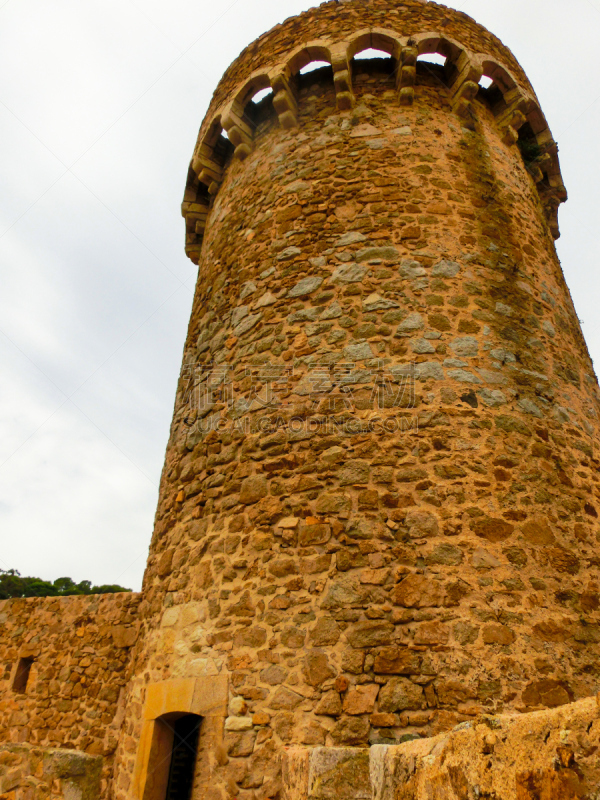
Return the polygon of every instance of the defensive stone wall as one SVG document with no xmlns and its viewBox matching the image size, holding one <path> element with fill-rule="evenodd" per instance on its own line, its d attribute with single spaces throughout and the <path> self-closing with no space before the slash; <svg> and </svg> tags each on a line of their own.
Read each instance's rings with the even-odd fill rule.
<svg viewBox="0 0 600 800">
<path fill-rule="evenodd" d="M 600 762 L 598 758 L 598 738 L 600 734 L 600 710 L 597 696 L 550 711 L 542 711 L 521 715 L 485 716 L 461 724 L 452 731 L 430 739 L 410 741 L 398 746 L 375 745 L 368 750 L 353 748 L 297 748 L 288 750 L 283 757 L 284 800 L 435 800 L 596 800 L 600 795 Z"/>
<path fill-rule="evenodd" d="M 120 719 L 116 719 L 119 696 L 129 677 L 129 657 L 138 632 L 137 611 L 141 595 L 132 593 L 102 595 L 16 599 L 0 601 L 0 697 L 0 743 L 28 743 L 38 748 L 65 748 L 105 758 L 105 780 L 117 741 Z M 30 758 L 23 749 L 22 758 Z"/>
<path fill-rule="evenodd" d="M 99 800 L 107 795 L 101 792 L 101 776 L 103 760 L 101 756 L 92 756 L 74 750 L 37 747 L 26 744 L 0 744 L 0 800 Z"/>
</svg>

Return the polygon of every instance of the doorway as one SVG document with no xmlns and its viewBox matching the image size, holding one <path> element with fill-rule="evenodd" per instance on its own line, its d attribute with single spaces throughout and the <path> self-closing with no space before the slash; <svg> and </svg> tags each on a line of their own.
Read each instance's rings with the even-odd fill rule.
<svg viewBox="0 0 600 800">
<path fill-rule="evenodd" d="M 165 800 L 190 800 L 193 785 L 201 722 L 202 718 L 194 714 L 187 714 L 180 717 L 171 723 L 173 731 L 173 740 Z"/>
</svg>

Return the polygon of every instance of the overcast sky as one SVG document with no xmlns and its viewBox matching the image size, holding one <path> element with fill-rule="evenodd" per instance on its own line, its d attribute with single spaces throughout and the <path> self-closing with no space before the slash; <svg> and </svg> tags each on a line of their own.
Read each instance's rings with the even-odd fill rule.
<svg viewBox="0 0 600 800">
<path fill-rule="evenodd" d="M 0 176 L 0 265 L 2 272 L 0 299 L 0 567 L 52 579 L 62 576 L 139 588 L 146 559 L 196 271 L 183 252 L 184 226 L 180 211 L 186 173 L 200 123 L 219 77 L 244 46 L 275 24 L 312 4 L 297 0 L 0 0 Z M 471 0 L 447 4 L 474 16 L 510 46 L 531 79 L 561 150 L 562 171 L 571 198 L 561 211 L 559 253 L 592 356 L 600 359 L 599 271 L 600 175 L 600 83 L 597 79 L 600 0 Z"/>
</svg>

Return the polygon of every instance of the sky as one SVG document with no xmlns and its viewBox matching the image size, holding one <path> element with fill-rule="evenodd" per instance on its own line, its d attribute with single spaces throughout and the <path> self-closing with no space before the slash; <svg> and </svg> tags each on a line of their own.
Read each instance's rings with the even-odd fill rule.
<svg viewBox="0 0 600 800">
<path fill-rule="evenodd" d="M 51 0 L 0 0 L 0 313 L 0 567 L 51 580 L 64 576 L 139 589 L 147 554 L 197 268 L 184 255 L 184 224 L 179 212 L 187 170 L 200 124 L 221 74 L 244 47 L 275 24 L 314 5 L 296 0 Z M 596 79 L 600 0 L 460 0 L 447 6 L 466 12 L 499 36 L 514 52 L 533 84 L 560 148 L 562 172 L 571 199 L 561 209 L 558 251 L 592 357 L 600 361 L 600 272 L 600 161 L 596 137 L 600 126 L 600 82 Z"/>
</svg>

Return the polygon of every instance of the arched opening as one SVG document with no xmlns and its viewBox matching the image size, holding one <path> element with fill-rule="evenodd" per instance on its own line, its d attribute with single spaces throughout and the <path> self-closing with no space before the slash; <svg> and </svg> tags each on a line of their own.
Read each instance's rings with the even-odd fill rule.
<svg viewBox="0 0 600 800">
<path fill-rule="evenodd" d="M 209 192 L 208 187 L 205 183 L 200 182 L 191 169 L 189 179 L 189 185 L 193 186 L 194 195 L 192 201 L 193 202 L 199 205 L 205 206 L 207 208 L 209 207 L 211 200 L 211 196 Z"/>
<path fill-rule="evenodd" d="M 190 800 L 194 783 L 202 718 L 198 714 L 173 712 L 155 719 L 149 758 L 148 774 L 142 800 Z"/>
<path fill-rule="evenodd" d="M 483 75 L 479 82 L 480 88 L 478 92 L 477 98 L 481 101 L 497 116 L 507 109 L 507 104 L 505 100 L 505 94 L 514 89 L 516 85 L 513 79 L 501 65 L 491 60 L 485 60 L 482 65 L 483 69 Z"/>
<path fill-rule="evenodd" d="M 383 89 L 392 88 L 395 84 L 395 78 L 397 70 L 397 61 L 389 52 L 371 47 L 366 47 L 356 52 L 350 63 L 351 65 L 352 82 L 355 89 L 359 89 L 361 85 L 371 83 Z"/>
<path fill-rule="evenodd" d="M 302 45 L 293 52 L 286 65 L 286 69 L 289 76 L 289 87 L 298 105 L 298 114 L 306 113 L 311 114 L 314 110 L 313 104 L 320 99 L 326 98 L 327 104 L 335 105 L 335 91 L 330 49 L 327 43 L 320 40 L 316 40 Z"/>
<path fill-rule="evenodd" d="M 291 76 L 290 83 L 298 103 L 299 113 L 313 113 L 312 104 L 319 100 L 335 108 L 336 97 L 335 93 L 333 69 L 330 63 L 321 59 L 309 61 Z"/>
<path fill-rule="evenodd" d="M 299 70 L 299 75 L 304 75 L 317 70 L 325 68 L 326 69 L 331 66 L 327 61 L 319 60 L 315 60 L 307 64 Z"/>
<path fill-rule="evenodd" d="M 277 116 L 273 104 L 273 91 L 268 78 L 265 74 L 254 79 L 238 94 L 235 105 L 241 111 L 240 118 L 254 136 L 259 128 L 263 129 L 265 124 L 276 120 Z"/>
<path fill-rule="evenodd" d="M 416 66 L 416 85 L 438 86 L 442 85 L 445 87 L 449 87 L 448 72 L 447 67 L 448 61 L 447 57 L 439 53 L 429 53 L 418 56 Z"/>
<path fill-rule="evenodd" d="M 419 85 L 439 86 L 441 84 L 447 88 L 450 84 L 449 76 L 450 68 L 450 64 L 448 56 L 440 52 L 428 52 L 420 54 L 417 58 L 416 67 L 416 83 Z"/>
<path fill-rule="evenodd" d="M 244 108 L 243 120 L 250 125 L 255 132 L 262 127 L 264 123 L 269 122 L 275 119 L 276 115 L 273 103 L 273 90 L 270 86 L 259 90 L 248 100 Z"/>
<path fill-rule="evenodd" d="M 305 74 L 331 65 L 331 54 L 327 43 L 318 40 L 300 46 L 292 53 L 286 66 L 289 74 L 292 78 L 299 74 Z"/>
<path fill-rule="evenodd" d="M 391 31 L 369 29 L 360 31 L 350 40 L 347 51 L 350 67 L 352 84 L 354 89 L 360 91 L 361 84 L 370 91 L 375 90 L 382 91 L 395 88 L 397 78 L 402 47 L 401 43 Z"/>
<path fill-rule="evenodd" d="M 331 64 L 324 62 L 312 62 L 306 68 L 298 72 L 292 79 L 298 89 L 301 90 L 316 84 L 326 83 L 330 83 L 333 89 L 333 70 Z"/>
<path fill-rule="evenodd" d="M 440 54 L 442 53 L 426 53 L 422 54 L 417 57 L 417 62 L 425 64 L 433 64 L 441 66 L 445 66 L 447 61 L 447 56 Z"/>
<path fill-rule="evenodd" d="M 191 161 L 200 183 L 209 187 L 210 194 L 214 194 L 218 185 L 222 181 L 223 173 L 233 154 L 234 148 L 222 126 L 220 117 L 216 117 L 211 124 L 198 149 L 197 156 Z"/>
<path fill-rule="evenodd" d="M 233 156 L 234 148 L 229 139 L 226 132 L 221 128 L 213 146 L 213 156 L 216 163 L 223 169 L 224 171 L 232 156 Z"/>
<path fill-rule="evenodd" d="M 539 166 L 539 162 L 543 154 L 543 149 L 539 144 L 536 136 L 529 122 L 525 122 L 518 131 L 518 136 L 517 145 L 521 154 L 526 169 L 534 176 L 538 174 Z"/>
<path fill-rule="evenodd" d="M 477 99 L 481 101 L 496 115 L 501 109 L 506 107 L 503 94 L 496 82 L 490 76 L 484 75 L 479 82 L 479 89 L 477 95 Z"/>
<path fill-rule="evenodd" d="M 392 57 L 390 55 L 388 52 L 370 47 L 362 50 L 354 55 L 354 60 L 388 59 Z"/>
<path fill-rule="evenodd" d="M 431 33 L 427 33 L 413 37 L 410 43 L 416 47 L 418 52 L 416 68 L 416 83 L 433 86 L 441 84 L 448 88 L 452 86 L 459 74 L 457 66 L 464 52 L 458 43 L 450 39 Z"/>
<path fill-rule="evenodd" d="M 223 179 L 224 171 L 234 151 L 233 145 L 224 133 L 219 116 L 212 121 L 207 132 L 198 146 L 189 168 L 181 214 L 185 217 L 186 233 L 186 254 L 197 264 L 212 197 L 216 194 Z"/>
</svg>

